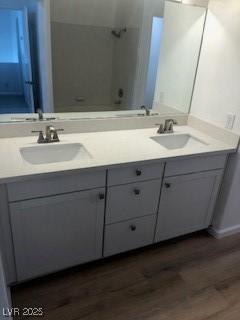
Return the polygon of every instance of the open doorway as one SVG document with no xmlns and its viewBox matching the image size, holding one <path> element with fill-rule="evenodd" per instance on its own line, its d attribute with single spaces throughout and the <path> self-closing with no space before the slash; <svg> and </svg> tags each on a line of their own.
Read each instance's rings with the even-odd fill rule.
<svg viewBox="0 0 240 320">
<path fill-rule="evenodd" d="M 157 73 L 159 62 L 160 50 L 163 31 L 163 17 L 159 17 L 155 16 L 152 19 L 152 24 L 151 41 L 149 59 L 147 78 L 147 82 L 145 92 L 145 97 L 144 101 L 146 106 L 151 107 L 153 106 L 153 102 L 155 93 L 156 81 L 157 77 Z"/>
<path fill-rule="evenodd" d="M 1 33 L 0 42 L 0 114 L 23 113 L 30 113 L 34 112 L 33 84 L 31 58 L 29 37 L 27 9 L 20 10 L 4 9 L 0 9 L 0 35 Z"/>
</svg>

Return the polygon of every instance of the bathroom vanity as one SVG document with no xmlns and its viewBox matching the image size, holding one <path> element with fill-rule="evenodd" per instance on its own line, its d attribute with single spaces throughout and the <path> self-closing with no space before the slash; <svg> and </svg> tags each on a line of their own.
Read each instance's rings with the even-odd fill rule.
<svg viewBox="0 0 240 320">
<path fill-rule="evenodd" d="M 2 152 L 3 165 L 0 171 L 2 184 L 0 188 L 1 200 L 1 240 L 4 244 L 3 249 L 9 284 L 24 281 L 81 264 L 136 249 L 199 230 L 206 229 L 210 226 L 228 155 L 236 149 L 232 144 L 219 141 L 189 126 L 179 126 L 173 135 L 156 135 L 156 128 L 92 133 L 84 133 L 61 135 L 61 143 L 41 146 L 36 143 L 36 137 L 1 139 L 0 145 Z M 35 155 L 40 153 L 38 148 L 42 148 L 42 154 L 51 154 L 53 148 L 59 148 L 50 156 L 45 156 L 46 162 Z M 76 145 L 80 145 L 78 152 L 70 152 Z M 66 161 L 66 153 L 71 155 L 70 159 Z M 54 158 L 58 154 L 58 163 Z M 79 153 L 85 155 L 80 158 Z"/>
</svg>

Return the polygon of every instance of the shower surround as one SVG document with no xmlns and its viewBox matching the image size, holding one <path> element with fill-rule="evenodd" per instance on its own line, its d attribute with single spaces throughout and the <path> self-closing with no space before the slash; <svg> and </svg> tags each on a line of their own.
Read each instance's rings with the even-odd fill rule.
<svg viewBox="0 0 240 320">
<path fill-rule="evenodd" d="M 132 24 L 130 17 L 131 12 L 128 12 L 129 19 L 126 19 L 126 0 L 113 2 L 108 2 L 107 14 L 112 15 L 112 18 L 101 19 L 101 12 L 96 20 L 91 16 L 86 14 L 85 19 L 74 19 L 74 9 L 67 19 L 63 21 L 56 7 L 59 3 L 52 1 L 51 29 L 52 45 L 54 96 L 56 112 L 62 112 L 68 106 L 69 112 L 85 111 L 112 110 L 121 110 L 128 109 L 132 104 L 135 77 L 136 75 L 137 61 L 136 57 L 138 52 L 141 21 L 141 10 L 136 10 L 136 5 L 140 6 L 141 1 L 133 1 L 132 10 L 136 16 Z M 117 32 L 123 29 L 127 29 L 122 32 L 120 37 L 114 36 L 113 31 Z M 120 88 L 123 95 L 119 94 Z"/>
</svg>

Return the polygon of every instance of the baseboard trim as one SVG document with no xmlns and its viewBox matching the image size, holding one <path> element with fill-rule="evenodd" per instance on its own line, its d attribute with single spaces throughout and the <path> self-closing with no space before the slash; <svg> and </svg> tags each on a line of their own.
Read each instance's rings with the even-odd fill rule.
<svg viewBox="0 0 240 320">
<path fill-rule="evenodd" d="M 215 229 L 214 227 L 210 227 L 208 230 L 208 233 L 217 239 L 222 239 L 222 238 L 230 236 L 236 234 L 240 233 L 240 225 L 238 225 L 236 226 L 223 229 Z"/>
</svg>

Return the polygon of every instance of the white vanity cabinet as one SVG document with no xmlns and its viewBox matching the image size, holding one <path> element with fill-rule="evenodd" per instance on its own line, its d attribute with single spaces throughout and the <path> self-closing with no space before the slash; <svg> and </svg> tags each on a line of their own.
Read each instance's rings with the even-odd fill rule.
<svg viewBox="0 0 240 320">
<path fill-rule="evenodd" d="M 102 254 L 102 242 L 104 215 L 104 200 L 100 199 L 104 193 L 105 189 L 98 189 L 90 191 L 85 191 L 46 198 L 24 201 L 10 205 L 11 218 L 14 242 L 17 272 L 18 281 L 24 280 L 56 271 L 93 260 L 101 258 Z"/>
<path fill-rule="evenodd" d="M 218 171 L 214 172 L 200 173 L 167 178 L 164 180 L 158 218 L 156 237 L 156 242 L 168 239 L 203 229 L 208 228 L 211 222 L 213 210 L 222 175 L 222 171 Z"/>
<path fill-rule="evenodd" d="M 155 238 L 155 242 L 158 242 L 196 231 L 208 228 L 210 226 L 214 209 L 222 178 L 226 161 L 226 156 L 206 157 L 170 162 L 166 164 L 165 175 L 163 182 L 159 208 L 156 232 Z"/>
<path fill-rule="evenodd" d="M 157 161 L 123 165 L 109 168 L 59 174 L 51 177 L 47 175 L 32 179 L 7 184 L 4 188 L 8 203 L 5 207 L 6 215 L 9 210 L 11 231 L 6 243 L 10 243 L 13 239 L 13 246 L 8 246 L 15 260 L 12 270 L 16 267 L 16 272 L 11 271 L 9 278 L 12 283 L 23 281 L 81 264 L 138 248 L 199 230 L 208 228 L 211 223 L 214 208 L 226 162 L 227 155 L 208 156 L 183 158 L 165 162 Z"/>
<path fill-rule="evenodd" d="M 102 254 L 103 231 L 104 225 L 105 193 L 105 171 L 102 175 L 103 187 L 96 188 L 91 190 L 78 191 L 64 194 L 54 195 L 14 202 L 10 203 L 10 213 L 14 246 L 17 276 L 17 281 L 22 281 L 33 278 L 70 267 L 101 258 Z M 84 180 L 84 178 L 76 175 L 76 179 Z M 68 190 L 70 184 L 65 186 L 65 190 Z M 32 195 L 34 190 L 29 190 Z M 50 178 L 49 184 L 53 183 Z M 27 193 L 25 193 L 24 197 L 27 197 Z M 99 180 L 94 181 L 98 184 Z M 90 178 L 94 180 L 93 175 Z M 17 188 L 17 185 L 11 187 Z M 33 182 L 37 184 L 37 180 Z"/>
<path fill-rule="evenodd" d="M 116 254 L 152 244 L 154 242 L 154 238 L 161 187 L 164 168 L 164 163 L 158 162 L 156 163 L 140 165 L 130 165 L 126 167 L 117 168 L 109 170 L 108 175 L 108 184 L 107 193 L 104 246 L 104 256 L 107 257 Z"/>
</svg>

